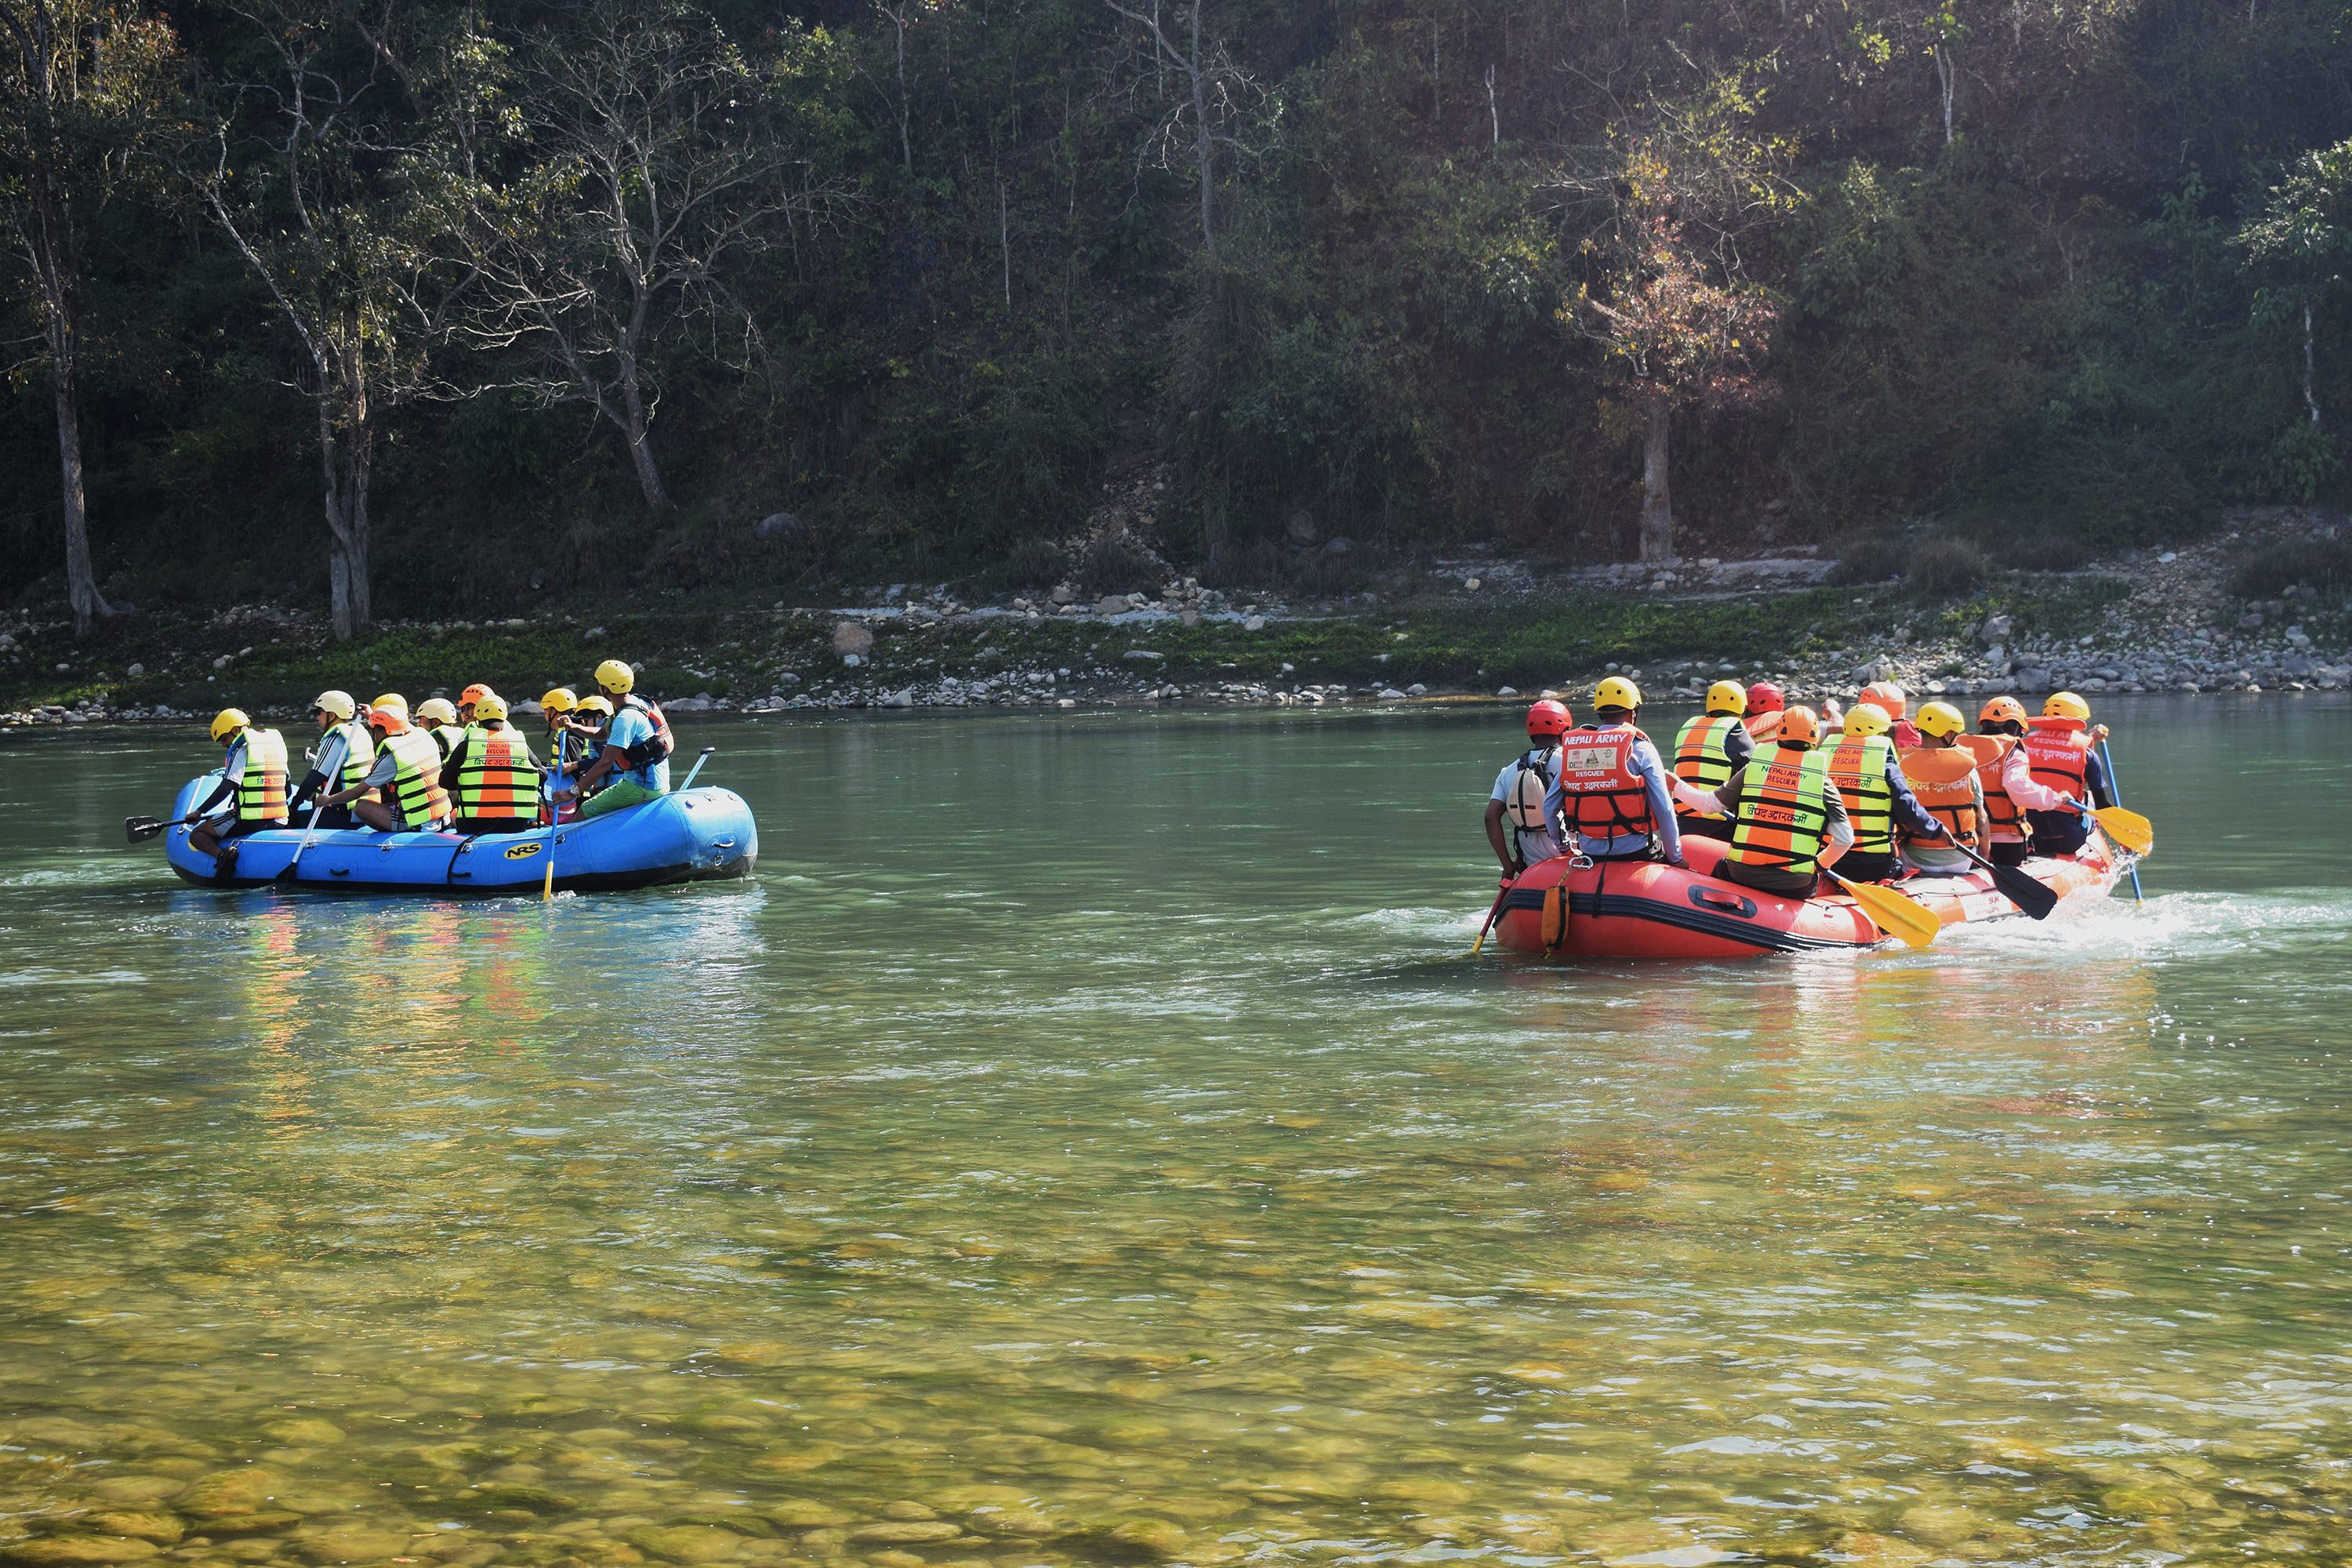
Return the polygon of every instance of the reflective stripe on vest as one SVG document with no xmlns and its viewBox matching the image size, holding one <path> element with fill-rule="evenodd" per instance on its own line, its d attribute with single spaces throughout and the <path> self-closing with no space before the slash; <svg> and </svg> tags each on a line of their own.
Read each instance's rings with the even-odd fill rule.
<svg viewBox="0 0 2352 1568">
<path fill-rule="evenodd" d="M 1570 826 L 1590 838 L 1650 834 L 1654 829 L 1646 784 L 1631 764 L 1633 747 L 1648 737 L 1627 723 L 1604 730 L 1580 725 L 1562 736 L 1560 785 L 1564 794 L 1562 815 Z"/>
<path fill-rule="evenodd" d="M 1674 769 L 1675 775 L 1696 788 L 1711 793 L 1719 789 L 1729 778 L 1734 769 L 1725 746 L 1729 732 L 1744 726 L 1738 715 L 1703 714 L 1687 721 L 1678 735 Z M 1706 813 L 1707 820 L 1722 820 L 1720 813 Z"/>
<path fill-rule="evenodd" d="M 2089 740 L 2072 719 L 2029 719 L 2029 731 L 2022 741 L 2033 781 L 2057 792 L 2081 798 L 2084 796 Z"/>
<path fill-rule="evenodd" d="M 520 735 L 509 728 L 494 731 L 477 726 L 463 731 L 466 757 L 455 775 L 459 814 L 466 816 L 508 817 L 530 815 L 538 807 L 541 778 L 528 745 Z"/>
<path fill-rule="evenodd" d="M 1885 776 L 1895 758 L 1894 747 L 1885 735 L 1843 740 L 1831 753 L 1828 768 L 1832 780 L 1839 789 L 1854 832 L 1853 853 L 1885 852 L 1892 847 L 1892 791 Z"/>
<path fill-rule="evenodd" d="M 1505 802 L 1506 815 L 1521 833 L 1550 833 L 1550 825 L 1543 805 L 1550 784 L 1545 765 L 1550 755 L 1549 752 L 1531 749 L 1517 761 L 1517 770 Z"/>
<path fill-rule="evenodd" d="M 339 778 L 331 781 L 326 793 L 338 793 L 362 785 L 373 766 L 375 759 L 375 742 L 368 731 L 355 720 L 333 726 L 327 733 L 343 735 L 346 750 Z M 375 800 L 378 792 L 370 791 L 357 798 L 363 800 Z"/>
<path fill-rule="evenodd" d="M 1900 760 L 1905 778 L 1921 806 L 1950 830 L 1956 839 L 1970 847 L 1979 847 L 1980 828 L 1977 805 L 1978 784 L 1975 760 L 1967 751 L 1956 748 L 1921 748 L 1904 752 Z M 1905 828 L 1900 836 L 1904 842 L 1938 842 Z"/>
<path fill-rule="evenodd" d="M 284 820 L 288 814 L 288 751 L 281 733 L 274 730 L 256 731 L 247 729 L 242 742 L 245 752 L 244 766 L 236 788 L 236 815 L 239 821 Z"/>
<path fill-rule="evenodd" d="M 446 818 L 449 814 L 449 799 L 437 780 L 441 758 L 439 750 L 428 733 L 413 730 L 402 734 L 386 736 L 382 749 L 394 756 L 399 768 L 389 787 L 392 802 L 403 825 L 419 826 Z"/>
<path fill-rule="evenodd" d="M 1784 746 L 1777 748 L 1768 763 L 1761 752 L 1748 762 L 1743 773 L 1733 836 L 1727 857 L 1746 865 L 1807 874 L 1816 870 L 1820 850 L 1828 835 L 1829 753 L 1819 748 L 1804 751 Z"/>
</svg>

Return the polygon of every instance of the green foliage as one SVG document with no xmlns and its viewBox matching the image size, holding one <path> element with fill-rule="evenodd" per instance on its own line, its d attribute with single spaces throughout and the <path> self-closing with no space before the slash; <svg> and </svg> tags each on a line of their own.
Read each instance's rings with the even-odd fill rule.
<svg viewBox="0 0 2352 1568">
<path fill-rule="evenodd" d="M 1946 599 L 1967 594 L 1984 585 L 1992 577 L 1993 565 L 1981 548 L 1969 541 L 1946 536 L 1926 541 L 1911 552 L 1904 573 L 1904 587 L 1915 596 L 1926 599 Z"/>
<path fill-rule="evenodd" d="M 2352 542 L 2335 539 L 2272 546 L 2249 555 L 2237 565 L 2230 579 L 2231 593 L 2241 597 L 2260 598 L 2279 595 L 2289 588 L 2305 587 L 2330 593 L 2352 592 Z"/>
</svg>

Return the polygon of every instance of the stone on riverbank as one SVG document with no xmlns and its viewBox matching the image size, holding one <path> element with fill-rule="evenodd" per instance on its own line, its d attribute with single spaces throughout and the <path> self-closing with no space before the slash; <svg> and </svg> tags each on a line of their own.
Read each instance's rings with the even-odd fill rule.
<svg viewBox="0 0 2352 1568">
<path fill-rule="evenodd" d="M 89 1535 L 51 1537 L 15 1542 L 0 1549 L 0 1561 L 22 1568 L 105 1568 L 109 1565 L 142 1561 L 159 1555 L 160 1548 L 149 1541 L 121 1537 Z"/>
<path fill-rule="evenodd" d="M 285 1479 L 277 1471 L 257 1468 L 215 1471 L 198 1479 L 174 1504 L 178 1512 L 201 1520 L 218 1515 L 249 1514 L 259 1510 L 261 1503 L 275 1500 Z"/>
<path fill-rule="evenodd" d="M 628 1531 L 625 1538 L 629 1544 L 648 1554 L 678 1564 L 696 1564 L 725 1561 L 737 1555 L 743 1539 L 730 1531 L 702 1525 L 644 1526 Z"/>
</svg>

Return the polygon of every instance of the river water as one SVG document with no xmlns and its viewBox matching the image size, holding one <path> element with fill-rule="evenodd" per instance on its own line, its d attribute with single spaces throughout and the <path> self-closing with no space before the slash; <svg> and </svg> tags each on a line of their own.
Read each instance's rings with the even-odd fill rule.
<svg viewBox="0 0 2352 1568">
<path fill-rule="evenodd" d="M 1932 950 L 1672 968 L 1463 958 L 1493 885 L 1478 825 L 1486 786 L 1517 744 L 1510 711 L 1000 715 L 696 724 L 685 737 L 759 812 L 764 857 L 752 882 L 646 894 L 467 904 L 194 890 L 119 837 L 207 756 L 200 731 L 98 729 L 1 739 L 0 927 L 0 1560 L 61 1568 L 172 1555 L 203 1564 L 755 1563 L 909 1568 L 1143 1562 L 1980 1562 L 2341 1561 L 2352 1553 L 2345 1326 L 2352 1162 L 2341 1089 L 2352 996 L 2352 710 L 2336 698 L 2145 700 L 2111 704 L 2130 802 L 2159 825 L 2146 906 L 1948 934 Z"/>
</svg>

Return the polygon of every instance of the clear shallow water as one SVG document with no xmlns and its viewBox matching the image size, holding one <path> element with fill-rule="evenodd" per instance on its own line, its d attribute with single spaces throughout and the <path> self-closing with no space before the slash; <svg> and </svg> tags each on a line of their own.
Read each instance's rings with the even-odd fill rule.
<svg viewBox="0 0 2352 1568">
<path fill-rule="evenodd" d="M 119 731 L 7 738 L 0 885 L 0 1542 L 31 1568 L 133 1560 L 152 1545 L 195 1563 L 1064 1564 L 1145 1561 L 2077 1562 L 2339 1560 L 2352 1548 L 2344 1323 L 2352 1166 L 2340 1090 L 2352 998 L 2349 709 L 2314 699 L 2116 704 L 2128 801 L 2160 825 L 2147 906 L 1948 936 L 1931 953 L 1577 969 L 1461 957 L 1488 898 L 1479 802 L 1513 742 L 1509 715 L 1234 714 L 702 725 L 690 737 L 760 813 L 764 858 L 755 883 L 658 894 L 462 905 L 194 891 L 119 837 L 205 756 L 201 737 Z"/>
</svg>

